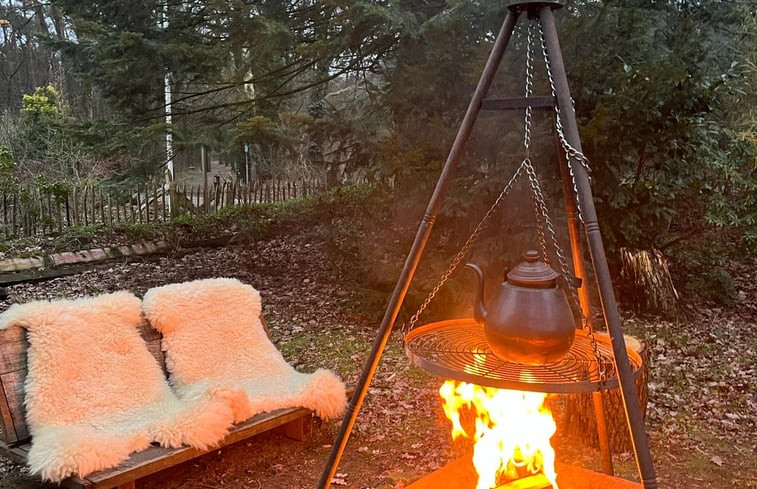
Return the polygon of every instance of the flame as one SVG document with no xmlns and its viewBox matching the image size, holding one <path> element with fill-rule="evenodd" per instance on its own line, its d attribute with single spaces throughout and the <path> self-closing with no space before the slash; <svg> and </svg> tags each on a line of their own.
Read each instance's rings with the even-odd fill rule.
<svg viewBox="0 0 757 489">
<path fill-rule="evenodd" d="M 463 367 L 464 372 L 470 374 L 475 375 L 480 373 L 482 368 L 484 368 L 486 363 L 487 357 L 487 353 L 477 350 L 473 351 L 473 358 L 474 362 L 473 365 L 467 364 Z"/>
<path fill-rule="evenodd" d="M 556 425 L 551 413 L 544 404 L 547 395 L 542 393 L 490 388 L 458 381 L 446 380 L 439 390 L 445 414 L 452 424 L 452 440 L 464 437 L 474 439 L 473 464 L 478 475 L 477 489 L 492 489 L 497 487 L 498 479 L 505 477 L 511 479 L 518 478 L 517 469 L 526 470 L 531 474 L 542 473 L 552 485 L 554 489 L 558 489 L 555 470 L 555 456 L 550 440 L 556 430 Z M 464 429 L 461 417 L 462 410 L 470 410 L 475 416 L 475 434 L 471 435 Z"/>
</svg>

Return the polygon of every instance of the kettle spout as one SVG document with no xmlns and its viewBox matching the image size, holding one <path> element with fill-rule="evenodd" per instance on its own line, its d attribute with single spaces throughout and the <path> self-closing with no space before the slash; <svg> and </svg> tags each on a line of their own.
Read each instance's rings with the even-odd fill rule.
<svg viewBox="0 0 757 489">
<path fill-rule="evenodd" d="M 476 273 L 478 281 L 478 286 L 473 311 L 475 320 L 481 325 L 483 326 L 487 315 L 487 311 L 484 302 L 484 287 L 485 289 L 484 275 L 481 269 L 476 265 L 468 262 L 465 266 L 471 269 Z"/>
</svg>

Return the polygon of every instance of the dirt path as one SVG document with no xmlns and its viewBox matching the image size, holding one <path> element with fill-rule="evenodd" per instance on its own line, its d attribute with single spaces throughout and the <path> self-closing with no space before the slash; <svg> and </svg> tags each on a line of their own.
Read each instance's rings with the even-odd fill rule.
<svg viewBox="0 0 757 489">
<path fill-rule="evenodd" d="M 743 290 L 742 299 L 731 311 L 708 309 L 684 324 L 634 319 L 625 323 L 629 332 L 648 338 L 652 352 L 652 372 L 648 426 L 661 488 L 696 488 L 757 487 L 757 470 L 753 462 L 757 441 L 755 425 L 757 402 L 755 395 L 755 281 L 749 275 L 755 263 L 745 265 L 738 286 Z M 127 288 L 141 296 L 148 287 L 197 278 L 231 275 L 260 289 L 274 340 L 291 363 L 304 372 L 322 366 L 339 372 L 347 382 L 355 382 L 373 339 L 375 325 L 347 306 L 355 304 L 356 294 L 342 283 L 339 271 L 330 266 L 322 245 L 303 236 L 259 243 L 257 250 L 236 247 L 198 250 L 185 256 L 100 264 L 81 274 L 30 285 L 19 285 L 9 288 L 14 301 L 87 295 Z M 340 467 L 340 487 L 360 489 L 401 489 L 408 482 L 440 466 L 454 455 L 436 392 L 441 381 L 411 366 L 403 355 L 399 335 L 392 338 Z M 247 488 L 294 489 L 315 487 L 339 424 L 331 421 L 320 426 L 306 442 L 296 443 L 271 434 L 256 437 L 137 482 L 138 489 L 160 489 Z M 597 452 L 559 436 L 556 440 L 558 461 L 599 469 Z M 0 458 L 0 489 L 35 489 L 48 487 L 27 476 L 21 468 Z M 632 454 L 616 455 L 616 470 L 625 477 L 636 476 Z"/>
</svg>

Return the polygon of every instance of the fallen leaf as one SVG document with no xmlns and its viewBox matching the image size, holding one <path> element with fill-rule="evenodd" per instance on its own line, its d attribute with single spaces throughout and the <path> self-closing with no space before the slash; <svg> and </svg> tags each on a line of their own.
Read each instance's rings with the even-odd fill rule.
<svg viewBox="0 0 757 489">
<path fill-rule="evenodd" d="M 347 484 L 346 480 L 345 480 L 348 475 L 349 474 L 343 473 L 337 473 L 331 481 L 331 484 L 334 485 L 346 486 Z"/>
</svg>

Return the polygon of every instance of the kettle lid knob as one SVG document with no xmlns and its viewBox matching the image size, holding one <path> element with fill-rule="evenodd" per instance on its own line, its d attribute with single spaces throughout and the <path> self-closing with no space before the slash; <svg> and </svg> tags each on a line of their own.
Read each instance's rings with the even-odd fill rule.
<svg viewBox="0 0 757 489">
<path fill-rule="evenodd" d="M 538 261 L 541 256 L 539 252 L 535 250 L 527 250 L 523 255 L 524 260 L 529 263 L 533 263 Z"/>
</svg>

